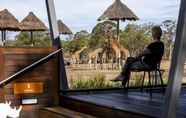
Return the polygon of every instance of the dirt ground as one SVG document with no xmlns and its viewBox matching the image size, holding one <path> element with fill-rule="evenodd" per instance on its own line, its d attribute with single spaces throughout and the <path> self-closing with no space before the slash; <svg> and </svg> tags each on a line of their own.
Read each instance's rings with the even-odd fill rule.
<svg viewBox="0 0 186 118">
<path fill-rule="evenodd" d="M 107 64 L 103 65 L 102 70 L 98 64 L 97 68 L 93 65 L 91 66 L 87 64 L 80 64 L 76 65 L 71 65 L 66 68 L 67 70 L 67 77 L 69 80 L 74 79 L 89 79 L 91 77 L 95 76 L 97 74 L 103 74 L 107 80 L 109 80 L 115 78 L 121 71 L 121 69 L 110 69 L 112 68 L 112 64 Z M 163 69 L 168 73 L 170 65 L 170 61 L 162 61 L 161 65 L 161 69 Z M 113 65 L 114 68 L 117 65 Z"/>
</svg>

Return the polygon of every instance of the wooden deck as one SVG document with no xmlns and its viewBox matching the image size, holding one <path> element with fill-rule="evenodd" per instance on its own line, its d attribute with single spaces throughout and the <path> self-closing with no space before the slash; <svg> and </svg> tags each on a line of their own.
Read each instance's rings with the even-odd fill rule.
<svg viewBox="0 0 186 118">
<path fill-rule="evenodd" d="M 77 112 L 67 109 L 60 107 L 49 107 L 47 108 L 48 107 L 41 109 L 40 110 L 39 118 L 97 118 L 95 117 L 81 113 Z"/>
<path fill-rule="evenodd" d="M 125 92 L 121 90 L 107 90 L 109 91 L 104 91 L 80 92 L 78 95 L 78 92 L 74 92 L 67 95 L 62 95 L 61 99 L 62 99 L 61 105 L 68 108 L 81 112 L 93 115 L 99 117 L 111 118 L 115 117 L 120 118 L 147 118 L 151 117 L 158 118 L 162 114 L 164 99 L 164 94 L 160 93 L 159 90 L 154 91 L 154 92 L 151 99 L 150 94 L 146 92 L 142 92 L 134 90 L 130 90 L 127 92 Z M 177 112 L 177 117 L 180 118 L 186 118 L 186 88 L 183 88 L 180 98 L 178 111 Z"/>
</svg>

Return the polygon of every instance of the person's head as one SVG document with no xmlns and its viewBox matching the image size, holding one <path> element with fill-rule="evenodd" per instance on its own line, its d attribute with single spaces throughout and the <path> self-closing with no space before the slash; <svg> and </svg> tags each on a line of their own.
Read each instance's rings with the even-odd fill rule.
<svg viewBox="0 0 186 118">
<path fill-rule="evenodd" d="M 152 36 L 154 40 L 160 40 L 162 35 L 162 30 L 160 26 L 156 26 L 152 27 Z"/>
</svg>

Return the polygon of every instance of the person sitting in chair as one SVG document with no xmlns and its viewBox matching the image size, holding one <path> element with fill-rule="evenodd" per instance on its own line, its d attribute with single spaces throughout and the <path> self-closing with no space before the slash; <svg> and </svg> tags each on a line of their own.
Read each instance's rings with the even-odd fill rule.
<svg viewBox="0 0 186 118">
<path fill-rule="evenodd" d="M 125 87 L 127 82 L 130 78 L 130 74 L 131 70 L 137 70 L 152 69 L 156 69 L 158 64 L 159 64 L 164 53 L 164 44 L 161 40 L 162 32 L 162 28 L 161 30 L 160 26 L 154 26 L 152 29 L 152 34 L 153 42 L 148 45 L 138 56 L 134 57 L 128 57 L 120 75 L 116 77 L 113 81 L 122 81 L 123 86 Z"/>
</svg>

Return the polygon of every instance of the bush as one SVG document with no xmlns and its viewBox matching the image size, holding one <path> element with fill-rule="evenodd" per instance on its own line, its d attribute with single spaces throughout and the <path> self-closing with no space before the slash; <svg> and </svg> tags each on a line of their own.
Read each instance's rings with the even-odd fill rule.
<svg viewBox="0 0 186 118">
<path fill-rule="evenodd" d="M 72 80 L 71 83 L 71 88 L 74 89 L 95 89 L 110 88 L 121 87 L 121 83 L 114 83 L 107 80 L 105 80 L 105 76 L 101 74 L 96 74 L 94 77 L 86 79 L 82 79 Z"/>
<path fill-rule="evenodd" d="M 118 88 L 122 87 L 122 83 L 120 82 L 112 82 L 108 80 L 106 80 L 104 75 L 102 74 L 97 74 L 93 77 L 89 78 L 86 79 L 82 78 L 70 81 L 71 89 L 95 89 L 112 88 Z M 138 72 L 137 74 L 132 74 L 132 76 L 130 80 L 130 85 L 128 86 L 133 87 L 141 87 L 142 85 L 142 74 L 141 76 Z M 164 84 L 167 84 L 167 75 L 168 77 L 167 73 L 164 73 L 163 76 Z M 146 78 L 144 82 L 144 86 L 148 86 L 148 80 L 149 80 L 147 76 L 146 77 Z"/>
</svg>

